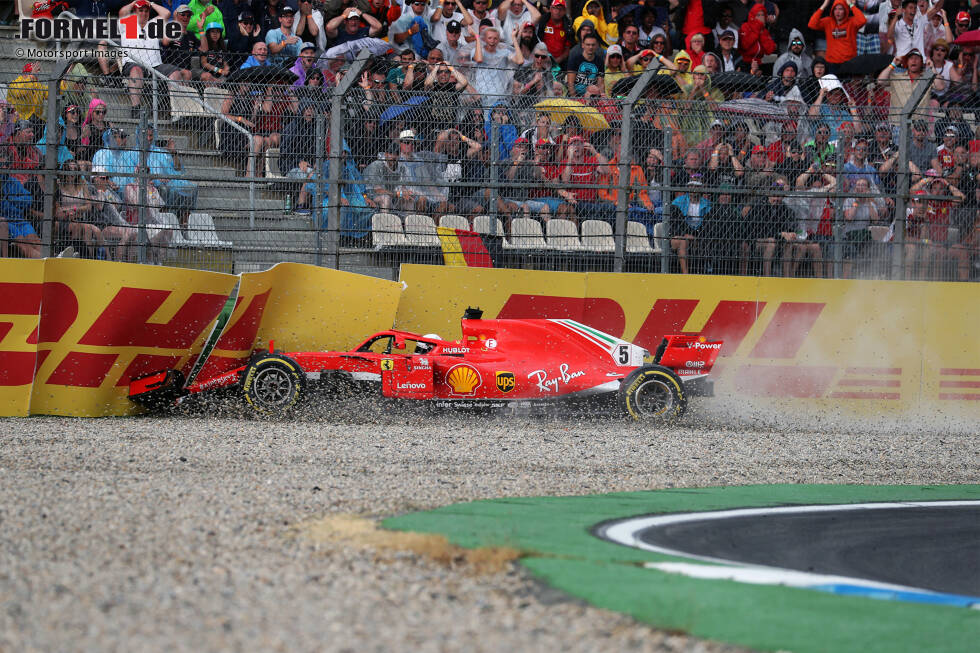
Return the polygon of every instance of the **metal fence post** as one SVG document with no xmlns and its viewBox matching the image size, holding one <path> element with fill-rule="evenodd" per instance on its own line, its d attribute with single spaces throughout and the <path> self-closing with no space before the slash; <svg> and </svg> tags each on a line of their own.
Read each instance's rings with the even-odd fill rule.
<svg viewBox="0 0 980 653">
<path fill-rule="evenodd" d="M 831 224 L 832 231 L 831 254 L 833 265 L 833 278 L 840 279 L 843 275 L 843 247 L 842 240 L 844 232 L 843 209 L 843 199 L 842 195 L 844 183 L 838 186 L 836 196 L 832 202 L 833 210 Z M 844 170 L 844 164 L 846 163 L 845 154 L 838 140 L 838 145 L 835 149 L 836 167 L 839 177 L 843 182 L 847 181 L 847 174 Z"/>
<path fill-rule="evenodd" d="M 41 257 L 48 257 L 53 255 L 54 222 L 54 189 L 58 166 L 57 162 L 60 137 L 58 120 L 59 108 L 60 81 L 68 66 L 67 62 L 60 62 L 48 83 L 48 101 L 46 109 L 46 120 L 48 127 L 45 150 L 43 186 L 43 222 L 41 226 L 41 236 L 42 244 Z"/>
<path fill-rule="evenodd" d="M 323 253 L 322 244 L 323 191 L 323 184 L 324 180 L 323 173 L 325 125 L 323 114 L 318 114 L 315 118 L 315 144 L 314 191 L 312 204 L 313 208 L 311 212 L 315 231 L 315 264 L 318 266 L 322 265 L 322 257 Z"/>
<path fill-rule="evenodd" d="M 669 126 L 663 130 L 664 138 L 663 160 L 664 158 L 663 171 L 662 211 L 663 237 L 661 243 L 661 259 L 660 272 L 665 274 L 670 272 L 670 218 L 672 175 L 672 130 Z"/>
<path fill-rule="evenodd" d="M 618 174 L 616 212 L 614 231 L 614 272 L 622 272 L 624 268 L 625 256 L 626 230 L 629 207 L 629 196 L 632 183 L 631 177 L 632 157 L 632 128 L 631 130 L 633 104 L 627 100 L 624 104 L 621 125 L 620 151 L 618 153 Z"/>
<path fill-rule="evenodd" d="M 632 150 L 632 111 L 656 73 L 657 66 L 653 66 L 654 61 L 642 74 L 623 101 L 624 112 L 621 122 L 621 139 L 619 157 L 619 178 L 616 207 L 616 223 L 614 227 L 614 271 L 623 272 L 625 260 L 626 240 L 629 200 L 629 190 L 631 186 Z M 665 258 L 661 263 L 662 268 L 670 262 Z"/>
<path fill-rule="evenodd" d="M 909 125 L 915 109 L 932 84 L 933 78 L 933 73 L 926 71 L 913 89 L 909 99 L 902 108 L 899 123 L 899 147 L 898 162 L 904 165 L 904 170 L 898 171 L 898 177 L 896 186 L 895 211 L 894 222 L 891 279 L 903 279 L 905 266 L 905 236 L 907 201 L 910 185 L 910 172 L 908 168 L 909 141 L 910 135 Z"/>
<path fill-rule="evenodd" d="M 498 208 L 497 199 L 499 195 L 499 173 L 500 151 L 500 125 L 498 121 L 493 118 L 493 113 L 491 109 L 491 163 L 490 167 L 491 177 L 491 181 L 489 189 L 489 214 L 494 218 L 498 218 Z M 491 235 L 496 235 L 496 227 L 497 219 L 491 220 Z"/>
<path fill-rule="evenodd" d="M 148 122 L 145 110 L 141 110 L 139 124 L 139 162 L 136 173 L 139 187 L 138 230 L 140 242 L 138 263 L 145 263 L 147 258 L 148 236 L 146 229 L 146 210 L 148 198 L 148 171 L 147 166 L 149 142 L 147 130 Z"/>
<path fill-rule="evenodd" d="M 328 259 L 327 268 L 339 269 L 340 216 L 342 176 L 341 167 L 343 144 L 343 100 L 351 88 L 360 78 L 370 55 L 366 47 L 360 52 L 350 68 L 332 92 L 331 97 L 330 125 L 328 161 L 329 166 L 327 204 L 327 227 L 326 250 Z"/>
</svg>

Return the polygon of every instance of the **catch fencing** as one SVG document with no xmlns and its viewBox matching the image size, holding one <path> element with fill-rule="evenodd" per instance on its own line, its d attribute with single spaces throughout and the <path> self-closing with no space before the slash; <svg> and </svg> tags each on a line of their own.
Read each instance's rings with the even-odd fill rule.
<svg viewBox="0 0 980 653">
<path fill-rule="evenodd" d="M 536 269 L 631 271 L 886 279 L 972 279 L 977 271 L 975 171 L 980 170 L 972 87 L 937 82 L 929 72 L 914 82 L 865 76 L 834 82 L 803 79 L 788 91 L 779 78 L 737 73 L 668 75 L 652 68 L 631 75 L 609 74 L 603 89 L 547 66 L 492 68 L 464 61 L 387 59 L 362 52 L 355 60 L 327 59 L 296 63 L 292 70 L 270 67 L 244 68 L 213 82 L 173 81 L 152 70 L 139 83 L 93 62 L 62 62 L 35 83 L 47 94 L 37 114 L 35 142 L 45 129 L 59 137 L 27 174 L 20 153 L 0 160 L 2 168 L 24 178 L 43 254 L 56 255 L 70 245 L 81 256 L 156 263 L 229 272 L 254 271 L 285 260 L 396 278 L 401 262 Z M 6 255 L 26 254 L 9 237 Z"/>
</svg>

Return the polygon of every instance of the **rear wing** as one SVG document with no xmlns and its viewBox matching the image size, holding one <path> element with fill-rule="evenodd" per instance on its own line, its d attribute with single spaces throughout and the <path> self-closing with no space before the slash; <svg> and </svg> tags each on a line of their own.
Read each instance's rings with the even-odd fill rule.
<svg viewBox="0 0 980 653">
<path fill-rule="evenodd" d="M 692 376 L 701 376 L 709 374 L 720 352 L 724 341 L 709 341 L 703 336 L 681 335 L 667 335 L 663 339 L 655 353 L 654 358 L 655 363 L 673 370 L 679 377 Z"/>
</svg>

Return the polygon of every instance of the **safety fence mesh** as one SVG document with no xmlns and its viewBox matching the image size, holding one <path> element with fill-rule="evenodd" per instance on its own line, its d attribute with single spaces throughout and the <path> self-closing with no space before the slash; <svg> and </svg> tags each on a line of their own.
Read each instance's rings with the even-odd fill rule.
<svg viewBox="0 0 980 653">
<path fill-rule="evenodd" d="M 108 56 L 70 62 L 56 81 L 45 75 L 6 84 L 3 123 L 3 256 L 58 254 L 148 262 L 235 272 L 257 270 L 284 260 L 306 262 L 394 277 L 405 262 L 568 270 L 605 270 L 752 275 L 969 280 L 977 275 L 977 176 L 980 164 L 976 93 L 968 82 L 934 81 L 921 90 L 906 74 L 793 78 L 736 72 L 696 73 L 664 70 L 643 76 L 643 62 L 598 80 L 567 73 L 544 59 L 520 65 L 504 57 L 486 57 L 496 65 L 436 52 L 424 60 L 404 52 L 359 57 L 302 55 L 289 66 L 226 67 L 227 54 L 199 57 L 186 79 L 162 67 L 154 73 Z"/>
</svg>

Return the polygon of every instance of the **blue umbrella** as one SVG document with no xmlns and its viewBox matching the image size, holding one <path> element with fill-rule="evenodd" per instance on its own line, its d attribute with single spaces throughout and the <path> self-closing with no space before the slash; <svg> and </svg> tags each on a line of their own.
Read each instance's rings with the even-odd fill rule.
<svg viewBox="0 0 980 653">
<path fill-rule="evenodd" d="M 390 106 L 382 112 L 379 118 L 379 123 L 381 124 L 398 117 L 423 103 L 428 102 L 430 98 L 427 96 L 413 96 L 403 103 Z"/>
</svg>

